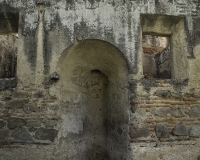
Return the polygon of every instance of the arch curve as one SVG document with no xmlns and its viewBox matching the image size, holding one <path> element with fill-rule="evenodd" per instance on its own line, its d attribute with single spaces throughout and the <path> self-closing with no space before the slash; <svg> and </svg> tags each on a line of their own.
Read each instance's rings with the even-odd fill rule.
<svg viewBox="0 0 200 160">
<path fill-rule="evenodd" d="M 95 67 L 100 69 L 103 72 L 108 75 L 113 75 L 113 68 L 118 69 L 115 71 L 119 76 L 123 76 L 128 73 L 128 64 L 124 56 L 119 49 L 110 43 L 108 42 L 96 39 L 86 39 L 88 40 L 78 41 L 66 49 L 61 55 L 58 62 L 58 67 L 57 65 L 58 70 L 62 72 L 60 69 L 62 69 L 62 63 L 66 63 L 63 61 L 70 61 L 69 59 L 73 59 L 73 55 L 75 57 L 77 57 L 73 60 L 77 59 L 75 60 L 77 61 L 71 61 L 73 63 L 80 63 L 80 61 L 84 63 L 88 60 L 89 62 L 91 62 L 86 65 L 91 69 L 95 70 Z M 77 53 L 79 54 L 74 54 Z"/>
</svg>

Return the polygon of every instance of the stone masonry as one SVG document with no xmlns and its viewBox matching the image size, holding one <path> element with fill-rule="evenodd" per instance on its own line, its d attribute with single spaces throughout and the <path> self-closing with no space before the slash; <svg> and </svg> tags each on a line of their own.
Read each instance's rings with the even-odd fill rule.
<svg viewBox="0 0 200 160">
<path fill-rule="evenodd" d="M 0 0 L 0 36 L 4 37 L 0 41 L 0 156 L 2 160 L 20 159 L 41 160 L 135 160 L 196 160 L 200 159 L 200 52 L 200 0 L 194 0 L 53 0 Z M 167 59 L 171 71 L 166 74 L 160 70 L 163 75 L 159 78 L 154 77 L 146 78 L 143 72 L 143 35 L 169 37 L 170 48 L 159 55 Z M 158 67 L 166 69 L 166 65 Z M 167 53 L 167 58 L 161 55 Z"/>
</svg>

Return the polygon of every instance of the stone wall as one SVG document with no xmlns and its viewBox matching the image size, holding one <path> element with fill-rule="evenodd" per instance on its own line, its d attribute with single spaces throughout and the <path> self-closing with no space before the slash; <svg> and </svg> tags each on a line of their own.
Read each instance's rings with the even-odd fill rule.
<svg viewBox="0 0 200 160">
<path fill-rule="evenodd" d="M 133 107 L 137 106 L 138 109 L 133 110 L 133 118 L 131 123 L 130 130 L 131 143 L 135 151 L 139 149 L 136 146 L 143 148 L 144 153 L 143 151 L 134 157 L 143 157 L 143 159 L 150 159 L 148 158 L 154 159 L 159 157 L 163 157 L 163 159 L 167 159 L 173 155 L 173 151 L 168 151 L 172 153 L 167 153 L 163 152 L 163 148 L 175 150 L 178 148 L 177 153 L 183 149 L 184 151 L 188 146 L 193 147 L 195 143 L 198 143 L 200 135 L 199 128 L 200 124 L 199 119 L 199 93 L 194 93 L 188 92 L 184 89 L 188 86 L 188 80 L 144 80 L 139 82 L 137 87 L 138 91 L 138 95 L 137 100 L 134 100 Z M 197 145 L 194 151 L 189 151 L 187 155 L 178 155 L 173 158 L 177 159 L 181 157 L 184 159 L 197 159 L 199 147 Z M 156 154 L 155 148 L 159 152 Z M 151 154 L 155 152 L 155 156 Z M 170 147 L 172 144 L 174 147 Z"/>
<path fill-rule="evenodd" d="M 174 159 L 195 160 L 199 158 L 200 130 L 200 110 L 199 63 L 200 55 L 199 26 L 200 14 L 199 1 L 175 0 L 129 0 L 125 1 L 111 0 L 102 1 L 98 0 L 72 1 L 67 0 L 55 1 L 37 1 L 33 0 L 23 1 L 6 0 L 0 3 L 1 12 L 10 14 L 0 14 L 2 23 L 0 27 L 0 34 L 10 34 L 18 32 L 17 75 L 17 79 L 0 79 L 0 151 L 1 159 L 74 159 L 110 159 L 114 160 L 131 159 L 135 160 Z M 142 41 L 142 35 L 150 34 L 171 37 L 170 41 L 172 65 L 172 79 L 144 79 L 142 62 L 143 58 Z"/>
</svg>

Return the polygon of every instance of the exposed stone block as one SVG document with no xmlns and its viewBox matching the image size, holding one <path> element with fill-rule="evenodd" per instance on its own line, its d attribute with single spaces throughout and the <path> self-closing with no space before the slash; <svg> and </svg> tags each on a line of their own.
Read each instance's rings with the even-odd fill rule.
<svg viewBox="0 0 200 160">
<path fill-rule="evenodd" d="M 2 90 L 6 87 L 3 86 L 5 86 L 4 82 L 5 83 L 3 79 L 0 79 L 0 90 Z"/>
<path fill-rule="evenodd" d="M 0 79 L 0 90 L 4 90 L 12 88 L 15 88 L 17 85 L 17 79 L 15 78 L 2 78 L 4 79 Z"/>
<path fill-rule="evenodd" d="M 159 138 L 168 138 L 169 137 L 169 133 L 168 128 L 166 124 L 158 124 L 155 126 L 156 136 Z"/>
<path fill-rule="evenodd" d="M 200 126 L 194 125 L 196 126 L 191 126 L 189 129 L 189 135 L 192 137 L 200 137 Z"/>
<path fill-rule="evenodd" d="M 42 91 L 37 91 L 33 94 L 33 98 L 43 98 L 45 95 L 46 94 Z"/>
<path fill-rule="evenodd" d="M 129 127 L 129 133 L 131 138 L 137 138 L 144 137 L 148 137 L 150 133 L 150 130 L 146 128 L 142 128 L 136 129 L 132 127 Z"/>
<path fill-rule="evenodd" d="M 189 116 L 192 117 L 200 117 L 200 106 L 198 105 L 194 105 L 190 107 Z"/>
<path fill-rule="evenodd" d="M 57 125 L 57 121 L 55 120 L 48 120 L 45 124 L 46 127 L 48 128 L 52 128 L 56 126 Z"/>
<path fill-rule="evenodd" d="M 4 88 L 7 89 L 12 88 L 12 80 L 8 79 L 5 79 Z"/>
<path fill-rule="evenodd" d="M 13 94 L 13 98 L 26 98 L 30 97 L 31 93 L 30 95 L 30 92 L 24 91 L 15 91 Z"/>
<path fill-rule="evenodd" d="M 164 98 L 170 97 L 170 91 L 166 90 L 157 90 L 156 92 L 156 96 Z"/>
<path fill-rule="evenodd" d="M 50 79 L 53 80 L 59 80 L 60 78 L 59 74 L 57 72 L 53 72 L 55 73 L 50 74 Z"/>
<path fill-rule="evenodd" d="M 12 84 L 12 88 L 16 88 L 17 86 L 17 82 L 18 82 L 17 78 L 11 78 Z"/>
<path fill-rule="evenodd" d="M 9 97 L 13 94 L 12 93 L 10 90 L 5 90 L 4 92 L 4 96 Z"/>
<path fill-rule="evenodd" d="M 165 117 L 170 111 L 170 109 L 168 108 L 153 108 L 149 111 L 155 116 L 161 117 Z"/>
<path fill-rule="evenodd" d="M 170 114 L 175 117 L 184 117 L 186 115 L 182 107 L 178 106 L 173 106 L 172 108 L 171 106 Z"/>
<path fill-rule="evenodd" d="M 0 129 L 4 127 L 6 124 L 4 121 L 0 121 Z"/>
<path fill-rule="evenodd" d="M 16 140 L 22 142 L 31 142 L 32 141 L 32 137 L 31 136 L 25 128 L 24 127 L 22 128 L 15 128 L 12 133 L 11 136 L 12 137 Z"/>
<path fill-rule="evenodd" d="M 132 113 L 135 113 L 136 109 L 137 109 L 138 103 L 136 99 L 135 100 L 136 95 L 134 94 L 129 94 L 129 101 L 131 108 Z"/>
<path fill-rule="evenodd" d="M 182 99 L 183 97 L 181 93 L 177 92 L 171 92 L 171 96 L 174 98 L 178 99 Z"/>
<path fill-rule="evenodd" d="M 26 124 L 26 120 L 21 118 L 11 117 L 8 119 L 8 125 L 7 125 L 9 129 L 15 129 L 13 128 L 20 127 L 21 128 L 22 127 Z"/>
<path fill-rule="evenodd" d="M 9 133 L 9 130 L 0 129 L 0 141 L 2 141 L 6 139 Z"/>
<path fill-rule="evenodd" d="M 25 110 L 29 112 L 37 112 L 38 110 L 37 106 L 33 104 L 28 104 L 24 106 Z"/>
<path fill-rule="evenodd" d="M 33 128 L 29 128 L 29 132 L 34 132 L 39 128 L 37 128 L 31 127 Z"/>
<path fill-rule="evenodd" d="M 6 103 L 6 108 L 13 109 L 22 109 L 24 106 L 24 102 L 21 100 L 11 100 Z"/>
<path fill-rule="evenodd" d="M 180 124 L 176 125 L 172 131 L 173 136 L 174 135 L 181 136 L 187 136 L 188 134 L 188 129 L 185 123 L 178 123 Z"/>
<path fill-rule="evenodd" d="M 48 140 L 53 142 L 55 138 L 57 135 L 58 131 L 54 129 L 50 129 L 42 128 L 43 127 L 39 128 L 35 134 L 35 138 L 39 140 Z"/>
<path fill-rule="evenodd" d="M 129 82 L 129 90 L 131 94 L 132 92 L 132 97 L 136 97 L 134 95 L 137 82 L 136 80 L 132 79 L 130 79 Z"/>
<path fill-rule="evenodd" d="M 40 127 L 41 126 L 41 122 L 35 121 L 30 121 L 26 123 L 26 126 L 31 128 L 34 127 Z"/>
<path fill-rule="evenodd" d="M 3 108 L 4 106 L 4 105 L 1 101 L 0 103 L 0 108 Z"/>
</svg>

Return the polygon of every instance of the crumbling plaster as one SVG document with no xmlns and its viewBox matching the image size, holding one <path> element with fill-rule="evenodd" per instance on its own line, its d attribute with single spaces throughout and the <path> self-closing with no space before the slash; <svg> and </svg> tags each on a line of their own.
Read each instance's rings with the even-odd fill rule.
<svg viewBox="0 0 200 160">
<path fill-rule="evenodd" d="M 77 39 L 79 40 L 95 38 L 107 41 L 118 47 L 124 54 L 129 64 L 129 69 L 130 73 L 136 73 L 140 74 L 138 70 L 137 62 L 139 58 L 137 54 L 134 53 L 138 51 L 139 41 L 140 15 L 145 13 L 152 14 L 158 13 L 156 9 L 157 4 L 153 0 L 149 1 L 141 1 L 107 1 L 103 2 L 94 1 L 93 7 L 88 7 L 89 1 L 77 1 L 73 2 L 69 1 L 43 1 L 46 5 L 44 19 L 46 36 L 45 34 L 46 45 L 52 49 L 46 49 L 46 54 L 51 56 L 47 60 L 46 65 L 48 74 L 54 71 L 60 54 Z M 21 2 L 8 1 L 7 3 L 16 8 L 20 8 L 20 29 L 19 31 L 22 35 L 22 42 L 31 38 L 33 48 L 37 47 L 34 41 L 37 41 L 36 34 L 38 23 L 38 8 L 35 1 Z M 195 12 L 195 5 L 191 2 L 187 3 L 187 13 L 182 13 L 176 1 L 170 2 L 160 2 L 162 9 L 159 13 L 171 15 L 181 15 L 186 16 L 189 30 L 191 31 L 193 27 L 191 13 Z M 36 64 L 34 56 L 26 55 L 32 65 L 24 64 L 24 60 L 22 65 L 27 65 L 27 72 L 32 73 L 35 67 L 34 62 Z M 25 54 L 24 51 L 19 49 L 21 54 Z M 27 81 L 32 82 L 34 78 L 32 78 Z M 29 83 L 24 80 L 24 83 Z M 33 35 L 29 37 L 30 33 Z M 59 43 L 59 48 L 57 47 Z"/>
<path fill-rule="evenodd" d="M 21 0 L 17 1 L 11 0 L 0 0 L 0 11 L 5 12 L 19 12 L 18 49 L 17 76 L 19 81 L 16 89 L 2 90 L 0 96 L 1 100 L 0 105 L 2 123 L 8 137 L 14 137 L 14 141 L 5 142 L 0 151 L 2 159 L 12 159 L 16 157 L 20 159 L 68 159 L 81 159 L 92 156 L 93 150 L 86 151 L 88 146 L 92 148 L 89 138 L 84 133 L 84 129 L 82 112 L 86 112 L 83 106 L 88 103 L 81 103 L 82 110 L 77 109 L 83 97 L 84 89 L 76 84 L 71 84 L 73 76 L 80 78 L 75 66 L 79 66 L 78 71 L 83 71 L 85 77 L 92 70 L 98 70 L 107 76 L 108 80 L 112 85 L 106 89 L 109 94 L 108 106 L 112 112 L 110 122 L 106 129 L 111 129 L 110 140 L 113 148 L 106 148 L 109 153 L 102 156 L 108 159 L 178 159 L 196 159 L 199 155 L 199 139 L 190 135 L 181 136 L 172 134 L 171 130 L 181 122 L 190 127 L 194 124 L 200 125 L 198 119 L 200 115 L 198 111 L 200 89 L 199 84 L 199 41 L 197 36 L 199 32 L 198 25 L 200 13 L 199 8 L 199 1 L 175 0 L 128 0 L 124 1 L 114 0 L 53 0 L 49 1 Z M 186 64 L 182 71 L 186 76 L 176 76 L 181 79 L 163 80 L 143 80 L 142 59 L 142 30 L 140 17 L 145 14 L 150 15 L 165 15 L 185 17 L 182 40 L 189 43 L 181 49 Z M 83 53 L 80 49 L 70 52 L 75 46 L 87 45 L 88 40 L 95 44 L 88 46 L 100 49 L 103 45 L 108 44 L 108 50 L 103 48 L 104 53 L 99 52 L 96 58 L 92 57 L 95 51 L 89 51 L 90 58 L 86 59 L 75 56 L 88 53 L 83 46 Z M 23 129 L 17 131 L 19 136 L 11 135 L 15 130 L 9 128 L 10 117 L 18 117 L 23 119 Z M 156 138 L 155 125 L 161 123 L 169 129 L 168 138 Z M 15 141 L 21 138 L 21 133 L 31 136 L 34 140 L 30 143 Z M 88 80 L 83 80 L 84 84 L 91 79 L 95 81 L 104 81 L 105 76 L 90 76 Z M 57 81 L 49 79 L 49 75 L 57 71 L 61 78 Z M 38 126 L 32 128 L 26 124 L 32 120 L 40 122 Z M 101 157 L 104 150 L 95 146 Z M 38 9 L 45 4 L 42 13 Z M 116 56 L 113 52 L 118 52 L 120 56 Z M 113 57 L 108 57 L 109 53 L 113 53 Z M 87 61 L 90 65 L 83 67 Z M 95 41 L 103 42 L 98 45 Z M 92 97 L 88 97 L 92 104 Z M 174 38 L 178 40 L 179 34 Z M 93 93 L 87 90 L 87 94 Z M 112 65 L 105 64 L 106 61 Z M 72 105 L 72 109 L 67 108 Z M 171 113 L 175 110 L 176 114 Z"/>
</svg>

